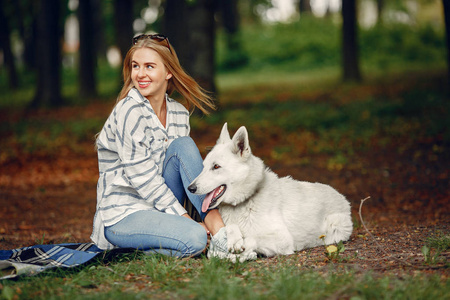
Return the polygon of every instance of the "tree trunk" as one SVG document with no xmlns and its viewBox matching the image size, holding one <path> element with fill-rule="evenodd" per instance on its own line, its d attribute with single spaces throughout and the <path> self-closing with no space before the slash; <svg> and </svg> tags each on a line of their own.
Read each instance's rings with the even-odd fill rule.
<svg viewBox="0 0 450 300">
<path fill-rule="evenodd" d="M 450 85 L 450 2 L 447 0 L 443 0 L 444 15 L 445 21 L 446 36 L 447 52 L 447 69 L 448 75 L 447 80 L 448 82 L 447 87 L 449 87 Z"/>
<path fill-rule="evenodd" d="M 20 36 L 23 42 L 24 49 L 23 52 L 23 59 L 24 63 L 28 69 L 36 70 L 36 50 L 35 50 L 37 30 L 37 18 L 39 6 L 39 1 L 27 0 L 29 1 L 14 1 L 15 10 L 14 12 Z"/>
<path fill-rule="evenodd" d="M 227 55 L 226 53 L 226 59 L 224 62 L 224 67 L 228 69 L 232 69 L 247 64 L 248 58 L 246 54 L 243 50 L 241 44 L 241 38 L 239 30 L 240 24 L 240 17 L 238 9 L 238 0 L 219 0 L 217 3 L 219 4 L 220 18 L 225 30 L 226 46 Z"/>
<path fill-rule="evenodd" d="M 344 81 L 361 81 L 361 76 L 359 66 L 359 54 L 357 42 L 357 29 L 356 0 L 342 0 L 342 15 L 343 19 L 342 36 L 342 56 L 343 78 Z"/>
<path fill-rule="evenodd" d="M 94 17 L 92 11 L 92 0 L 84 0 L 79 2 L 78 12 L 80 32 L 80 44 L 79 53 L 80 57 L 79 62 L 79 93 L 82 98 L 89 98 L 97 96 L 95 71 L 97 62 L 96 56 L 97 54 L 94 38 L 95 29 L 94 26 Z"/>
<path fill-rule="evenodd" d="M 189 69 L 192 70 L 192 73 L 203 87 L 208 90 L 215 93 L 216 89 L 214 77 L 215 73 L 214 63 L 215 41 L 214 10 L 213 0 L 198 0 L 196 4 L 188 7 L 188 13 L 192 18 L 192 19 L 189 25 L 190 29 L 190 46 Z"/>
<path fill-rule="evenodd" d="M 186 17 L 187 13 L 187 4 L 185 0 L 166 0 L 164 10 L 164 18 L 162 23 L 163 30 L 163 34 L 169 37 L 170 42 L 176 50 L 177 55 L 183 68 L 189 72 L 188 68 L 189 56 L 189 51 L 191 47 L 189 47 L 189 33 L 187 21 L 189 17 Z"/>
<path fill-rule="evenodd" d="M 377 23 L 378 25 L 382 25 L 383 23 L 383 18 L 384 4 L 384 0 L 377 0 Z"/>
<path fill-rule="evenodd" d="M 92 9 L 93 21 L 94 26 L 93 30 L 94 40 L 94 46 L 96 50 L 97 54 L 96 58 L 106 58 L 107 50 L 107 45 L 105 35 L 104 16 L 103 12 L 104 8 L 102 4 L 103 0 L 90 0 L 92 1 L 91 5 Z"/>
<path fill-rule="evenodd" d="M 61 76 L 60 72 L 61 66 L 61 52 L 60 31 L 61 27 L 60 22 L 60 9 L 61 1 L 57 0 L 41 0 L 37 23 L 37 66 L 38 70 L 37 89 L 35 97 L 31 105 L 32 107 L 45 106 L 57 106 L 63 103 L 61 95 Z"/>
<path fill-rule="evenodd" d="M 10 37 L 10 31 L 7 17 L 4 10 L 4 4 L 2 0 L 0 0 L 0 47 L 3 51 L 4 56 L 4 60 L 7 68 L 9 81 L 9 87 L 15 91 L 18 87 L 18 79 L 16 70 L 15 61 L 11 48 Z"/>
<path fill-rule="evenodd" d="M 116 38 L 116 42 L 120 50 L 122 62 L 126 55 L 129 49 L 132 45 L 132 39 L 134 34 L 133 29 L 133 0 L 114 0 L 114 14 Z M 122 76 L 120 82 L 124 82 Z"/>
<path fill-rule="evenodd" d="M 214 62 L 214 47 L 215 39 L 214 16 L 214 0 L 198 0 L 194 2 L 189 2 L 182 0 L 167 0 L 165 8 L 164 32 L 169 38 L 176 50 L 182 65 L 189 74 L 198 81 L 202 87 L 214 93 L 216 90 L 214 78 L 215 73 Z"/>
<path fill-rule="evenodd" d="M 222 23 L 227 33 L 231 34 L 235 34 L 239 29 L 239 23 L 240 23 L 238 10 L 237 5 L 238 0 L 220 0 L 216 2 L 218 2 L 220 10 Z"/>
<path fill-rule="evenodd" d="M 311 14 L 312 10 L 310 2 L 310 0 L 299 0 L 299 7 L 298 5 L 300 16 L 305 13 L 307 14 Z"/>
</svg>

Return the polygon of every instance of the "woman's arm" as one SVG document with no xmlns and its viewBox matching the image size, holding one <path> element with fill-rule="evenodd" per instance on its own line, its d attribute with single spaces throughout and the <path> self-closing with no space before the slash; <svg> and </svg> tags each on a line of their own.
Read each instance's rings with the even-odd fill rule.
<svg viewBox="0 0 450 300">
<path fill-rule="evenodd" d="M 204 220 L 206 227 L 210 232 L 213 236 L 214 235 L 223 227 L 225 227 L 225 225 L 219 212 L 218 209 L 214 209 L 209 211 Z"/>
<path fill-rule="evenodd" d="M 212 209 L 214 210 L 210 210 L 204 220 L 204 223 L 200 223 L 205 229 L 207 233 L 207 234 L 211 234 L 214 236 L 221 228 L 225 227 L 225 225 L 219 212 L 218 209 Z M 192 219 L 187 213 L 182 215 L 184 217 L 189 218 L 187 219 Z"/>
</svg>

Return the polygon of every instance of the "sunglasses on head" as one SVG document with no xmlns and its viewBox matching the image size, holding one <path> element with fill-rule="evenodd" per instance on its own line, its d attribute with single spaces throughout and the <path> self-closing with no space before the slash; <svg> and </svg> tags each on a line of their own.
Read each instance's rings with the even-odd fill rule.
<svg viewBox="0 0 450 300">
<path fill-rule="evenodd" d="M 132 41 L 134 46 L 139 40 L 148 39 L 150 39 L 160 41 L 160 42 L 165 40 L 167 44 L 167 47 L 172 54 L 169 41 L 167 37 L 161 34 L 142 34 L 132 38 L 134 39 Z"/>
</svg>

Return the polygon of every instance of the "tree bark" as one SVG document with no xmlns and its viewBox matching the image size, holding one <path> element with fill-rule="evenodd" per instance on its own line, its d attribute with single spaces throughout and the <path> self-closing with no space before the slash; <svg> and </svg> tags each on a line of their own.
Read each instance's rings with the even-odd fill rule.
<svg viewBox="0 0 450 300">
<path fill-rule="evenodd" d="M 122 62 L 126 55 L 129 49 L 132 45 L 132 39 L 134 35 L 133 28 L 133 0 L 114 0 L 114 8 L 115 22 L 116 42 L 120 50 Z M 120 82 L 124 82 L 123 81 L 122 75 L 121 78 Z"/>
<path fill-rule="evenodd" d="M 383 18 L 384 4 L 384 0 L 377 0 L 377 23 L 378 25 L 382 25 L 383 23 Z"/>
<path fill-rule="evenodd" d="M 300 16 L 305 13 L 310 14 L 311 14 L 312 10 L 310 2 L 310 0 L 299 0 L 299 7 L 298 5 Z"/>
<path fill-rule="evenodd" d="M 80 32 L 79 65 L 79 95 L 84 98 L 89 98 L 97 96 L 96 81 L 95 71 L 97 63 L 96 57 L 97 53 L 95 45 L 94 36 L 95 30 L 94 25 L 94 21 L 92 0 L 84 0 L 79 2 L 78 12 Z"/>
<path fill-rule="evenodd" d="M 37 66 L 38 70 L 37 89 L 35 97 L 31 105 L 32 107 L 45 106 L 57 106 L 62 104 L 63 100 L 61 96 L 61 76 L 60 72 L 61 68 L 61 36 L 60 31 L 61 27 L 60 20 L 60 15 L 61 1 L 57 0 L 41 0 L 37 23 Z"/>
<path fill-rule="evenodd" d="M 170 42 L 176 50 L 176 52 L 182 66 L 189 72 L 188 67 L 190 47 L 189 46 L 189 31 L 187 21 L 187 4 L 185 0 L 166 0 L 165 2 L 163 23 L 162 25 L 163 29 L 162 33 L 169 37 Z"/>
<path fill-rule="evenodd" d="M 9 87 L 14 90 L 18 89 L 18 80 L 14 57 L 11 49 L 10 36 L 10 28 L 8 23 L 8 19 L 5 13 L 4 8 L 4 4 L 2 0 L 0 0 L 0 47 L 3 51 L 4 56 L 4 60 L 7 68 L 9 81 Z"/>
<path fill-rule="evenodd" d="M 203 87 L 208 90 L 215 93 L 216 89 L 214 77 L 215 75 L 215 70 L 214 66 L 215 58 L 214 54 L 215 50 L 215 37 L 214 14 L 214 7 L 213 0 L 198 0 L 196 5 L 188 6 L 188 13 L 192 18 L 190 25 L 189 23 L 190 31 L 190 46 L 189 69 L 192 70 L 192 73 Z"/>
<path fill-rule="evenodd" d="M 215 38 L 214 15 L 214 0 L 198 0 L 194 2 L 189 2 L 182 0 L 167 0 L 165 10 L 164 31 L 177 51 L 181 64 L 190 75 L 197 80 L 202 87 L 214 93 L 216 89 L 214 78 L 215 73 L 214 62 L 214 48 Z"/>
<path fill-rule="evenodd" d="M 444 15 L 445 21 L 446 40 L 447 48 L 447 73 L 448 71 L 447 79 L 447 83 L 448 81 L 447 87 L 449 87 L 450 85 L 450 2 L 447 0 L 443 0 Z M 447 89 L 450 90 L 450 88 Z"/>
<path fill-rule="evenodd" d="M 15 10 L 14 12 L 18 25 L 19 33 L 23 41 L 24 50 L 23 53 L 23 57 L 24 63 L 27 67 L 36 70 L 36 50 L 35 50 L 37 30 L 38 1 L 27 0 L 25 1 L 14 1 Z"/>
<path fill-rule="evenodd" d="M 357 27 L 356 0 L 342 0 L 342 15 L 343 19 L 342 36 L 342 57 L 343 79 L 345 81 L 361 81 L 361 75 L 359 67 L 359 55 L 357 39 Z"/>
<path fill-rule="evenodd" d="M 104 17 L 103 11 L 104 9 L 103 4 L 103 0 L 92 0 L 91 4 L 92 10 L 94 29 L 93 27 L 94 42 L 94 46 L 96 50 L 97 54 L 97 58 L 106 58 L 107 50 L 107 46 L 105 34 Z"/>
<path fill-rule="evenodd" d="M 232 69 L 247 64 L 248 58 L 245 52 L 242 48 L 241 38 L 239 30 L 240 26 L 240 17 L 238 9 L 238 0 L 220 0 L 217 1 L 220 13 L 220 19 L 225 31 L 226 47 L 227 54 L 226 55 L 226 59 L 224 62 L 224 67 L 228 69 Z"/>
<path fill-rule="evenodd" d="M 231 34 L 231 35 L 236 33 L 239 29 L 239 23 L 240 23 L 238 10 L 237 5 L 238 0 L 220 0 L 216 2 L 218 2 L 220 10 L 222 23 L 227 33 Z"/>
</svg>

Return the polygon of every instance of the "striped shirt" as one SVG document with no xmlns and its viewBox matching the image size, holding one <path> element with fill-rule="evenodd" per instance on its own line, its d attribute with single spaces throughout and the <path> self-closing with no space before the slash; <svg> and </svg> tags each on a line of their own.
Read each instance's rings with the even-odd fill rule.
<svg viewBox="0 0 450 300">
<path fill-rule="evenodd" d="M 142 210 L 156 210 L 170 214 L 183 215 L 186 211 L 167 186 L 162 176 L 163 164 L 167 148 L 174 139 L 184 136 L 188 136 L 190 131 L 189 120 L 189 114 L 185 107 L 166 95 L 167 115 L 165 128 L 160 122 L 148 100 L 133 88 L 124 99 L 118 102 L 106 122 L 97 139 L 97 146 L 99 166 L 99 178 L 97 188 L 97 203 L 91 238 L 100 249 L 110 249 L 114 247 L 104 236 L 104 228 L 115 224 L 130 214 Z"/>
</svg>

